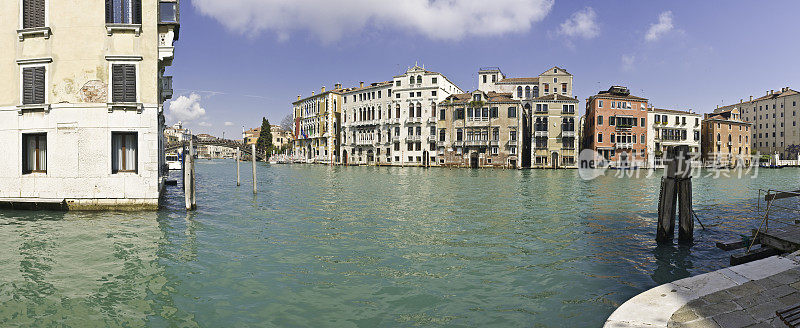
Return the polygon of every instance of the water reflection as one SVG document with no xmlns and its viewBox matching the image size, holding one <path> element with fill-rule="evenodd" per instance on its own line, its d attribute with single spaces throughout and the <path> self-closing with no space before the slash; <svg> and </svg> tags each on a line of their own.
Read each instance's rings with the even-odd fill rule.
<svg viewBox="0 0 800 328">
<path fill-rule="evenodd" d="M 662 284 L 691 276 L 690 271 L 693 267 L 691 256 L 691 245 L 658 245 L 653 251 L 653 255 L 656 261 L 656 267 L 651 276 L 653 280 L 656 284 Z"/>
</svg>

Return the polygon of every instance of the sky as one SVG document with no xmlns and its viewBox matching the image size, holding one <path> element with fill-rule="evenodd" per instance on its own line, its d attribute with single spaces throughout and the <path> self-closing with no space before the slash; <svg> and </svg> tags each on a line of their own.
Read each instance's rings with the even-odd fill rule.
<svg viewBox="0 0 800 328">
<path fill-rule="evenodd" d="M 181 28 L 173 65 L 166 72 L 174 77 L 175 96 L 165 105 L 168 125 L 180 121 L 195 133 L 207 133 L 220 137 L 241 138 L 242 127 L 259 127 L 264 116 L 274 125 L 291 113 L 291 104 L 300 94 L 304 97 L 339 82 L 349 88 L 363 81 L 367 83 L 390 80 L 415 64 L 424 65 L 426 69 L 442 73 L 468 93 L 477 88 L 477 72 L 480 67 L 497 66 L 509 77 L 533 77 L 556 65 L 574 74 L 574 95 L 583 100 L 612 85 L 626 85 L 634 95 L 646 97 L 655 107 L 708 113 L 721 104 L 729 104 L 784 87 L 800 88 L 800 45 L 798 41 L 800 0 L 760 1 L 687 1 L 469 0 L 184 0 L 181 4 Z"/>
</svg>

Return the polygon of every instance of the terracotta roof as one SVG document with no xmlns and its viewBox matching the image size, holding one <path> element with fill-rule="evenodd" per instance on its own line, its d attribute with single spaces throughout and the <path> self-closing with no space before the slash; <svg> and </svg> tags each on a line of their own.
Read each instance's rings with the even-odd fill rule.
<svg viewBox="0 0 800 328">
<path fill-rule="evenodd" d="M 577 101 L 577 99 L 559 94 L 551 94 L 549 95 L 541 96 L 537 98 L 533 98 L 533 100 L 543 100 L 562 101 L 569 100 L 573 101 Z"/>
<path fill-rule="evenodd" d="M 788 90 L 776 92 L 772 94 L 753 99 L 752 101 L 743 101 L 743 102 L 725 106 L 720 107 L 714 110 L 713 113 L 719 113 L 729 111 L 733 108 L 741 107 L 745 104 L 747 104 L 759 101 L 784 97 L 792 96 L 800 94 L 798 91 L 791 89 L 786 89 Z"/>
<path fill-rule="evenodd" d="M 381 87 L 389 85 L 391 85 L 394 83 L 391 81 L 385 81 L 383 82 L 379 82 L 366 85 L 362 88 L 363 87 L 357 87 L 345 89 L 342 89 L 343 93 L 349 93 L 361 91 L 369 89 Z"/>
<path fill-rule="evenodd" d="M 631 95 L 623 95 L 607 93 L 602 93 L 592 96 L 592 98 L 597 97 L 611 98 L 615 99 L 630 100 L 644 101 L 648 101 L 648 99 L 635 96 Z"/>
<path fill-rule="evenodd" d="M 660 113 L 668 113 L 684 115 L 688 115 L 701 116 L 700 114 L 689 111 L 666 109 L 655 108 L 654 110 L 653 108 L 653 112 Z"/>
<path fill-rule="evenodd" d="M 512 93 L 498 93 L 493 91 L 483 94 L 488 98 L 487 102 L 493 103 L 500 102 L 518 102 L 512 98 Z M 473 93 L 464 93 L 462 94 L 454 94 L 450 95 L 447 99 L 453 99 L 452 103 L 465 104 L 471 102 Z"/>
<path fill-rule="evenodd" d="M 506 78 L 496 83 L 499 84 L 513 84 L 532 83 L 538 83 L 540 78 L 536 77 L 523 77 L 521 78 Z"/>
</svg>

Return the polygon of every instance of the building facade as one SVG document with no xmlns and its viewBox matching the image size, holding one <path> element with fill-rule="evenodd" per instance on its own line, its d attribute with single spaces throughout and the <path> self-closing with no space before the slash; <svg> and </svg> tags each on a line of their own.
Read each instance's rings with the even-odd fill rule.
<svg viewBox="0 0 800 328">
<path fill-rule="evenodd" d="M 534 77 L 508 78 L 496 66 L 479 69 L 478 78 L 479 90 L 506 94 L 519 103 L 515 114 L 518 125 L 517 130 L 517 144 L 508 149 L 518 156 L 519 160 L 513 160 L 516 168 L 575 168 L 577 153 L 577 136 L 575 132 L 576 111 L 579 101 L 573 97 L 573 75 L 560 67 L 553 67 Z"/>
<path fill-rule="evenodd" d="M 174 57 L 173 42 L 179 38 L 178 1 L 134 0 L 80 1 L 48 0 L 44 1 L 4 1 L 0 3 L 0 44 L 0 136 L 5 155 L 0 161 L 0 204 L 54 204 L 71 209 L 156 209 L 158 205 L 164 174 L 163 102 L 172 96 L 171 77 L 163 75 Z M 129 4 L 124 11 L 122 4 Z"/>
<path fill-rule="evenodd" d="M 702 138 L 701 149 L 703 159 L 706 165 L 721 166 L 750 165 L 751 161 L 750 145 L 751 129 L 752 123 L 743 121 L 739 107 L 734 107 L 726 110 L 710 114 L 706 114 L 701 127 Z"/>
<path fill-rule="evenodd" d="M 349 89 L 343 92 L 342 128 L 341 135 L 342 144 L 341 151 L 341 164 L 348 165 L 392 164 L 392 133 L 390 125 L 399 123 L 399 115 L 392 110 L 392 92 L 393 82 L 372 83 L 366 87 L 362 81 L 358 87 Z"/>
<path fill-rule="evenodd" d="M 628 89 L 622 86 L 613 86 L 606 91 L 601 91 L 597 94 L 588 98 L 586 102 L 586 113 L 584 123 L 583 149 L 590 149 L 595 151 L 613 166 L 618 167 L 646 167 L 648 157 L 646 143 L 648 124 L 647 111 L 648 99 L 631 95 Z"/>
<path fill-rule="evenodd" d="M 284 148 L 289 146 L 292 142 L 293 138 L 291 131 L 284 130 L 281 126 L 277 125 L 272 125 L 271 128 L 272 141 L 273 145 L 277 151 Z"/>
<path fill-rule="evenodd" d="M 297 101 L 293 103 L 293 108 L 295 124 L 294 139 L 292 145 L 295 159 L 307 163 L 316 163 L 333 164 L 339 162 L 340 134 L 342 102 L 342 86 L 337 84 L 334 90 L 327 90 L 323 86 L 319 94 L 313 94 L 309 97 L 303 98 L 299 95 Z"/>
<path fill-rule="evenodd" d="M 798 126 L 800 106 L 800 93 L 785 86 L 779 91 L 772 90 L 767 91 L 765 96 L 755 99 L 751 96 L 748 101 L 741 100 L 738 104 L 730 105 L 718 108 L 713 111 L 714 114 L 728 111 L 734 108 L 738 108 L 742 115 L 742 121 L 752 123 L 751 144 L 750 148 L 762 154 L 779 154 L 782 159 L 793 158 L 798 155 L 789 151 L 789 147 L 793 145 L 800 145 L 800 130 Z"/>
<path fill-rule="evenodd" d="M 178 122 L 173 125 L 165 128 L 163 133 L 166 143 L 188 142 L 191 137 L 191 132 L 187 129 L 183 129 L 182 122 Z"/>
<path fill-rule="evenodd" d="M 700 165 L 701 137 L 701 125 L 702 115 L 689 111 L 649 108 L 647 114 L 647 141 L 648 167 L 660 167 L 665 164 L 662 160 L 669 149 L 678 146 L 688 146 L 693 158 L 697 159 L 693 165 Z"/>
</svg>

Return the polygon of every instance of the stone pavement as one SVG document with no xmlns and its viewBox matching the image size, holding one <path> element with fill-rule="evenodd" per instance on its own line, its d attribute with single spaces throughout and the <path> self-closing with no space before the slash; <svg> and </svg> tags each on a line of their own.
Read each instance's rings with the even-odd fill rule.
<svg viewBox="0 0 800 328">
<path fill-rule="evenodd" d="M 605 323 L 605 328 L 659 327 L 786 327 L 777 317 L 775 312 L 792 305 L 800 304 L 800 251 L 792 254 L 776 256 L 691 277 L 658 286 L 633 297 L 614 311 Z"/>
<path fill-rule="evenodd" d="M 795 305 L 800 304 L 800 268 L 793 268 L 762 279 L 756 280 L 706 295 L 689 302 L 673 314 L 667 327 L 720 327 L 724 328 L 755 327 L 787 327 L 776 315 L 776 311 Z"/>
</svg>

